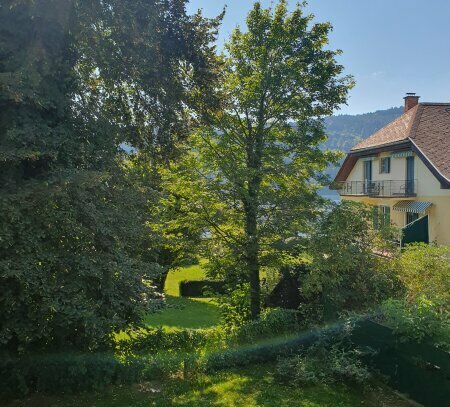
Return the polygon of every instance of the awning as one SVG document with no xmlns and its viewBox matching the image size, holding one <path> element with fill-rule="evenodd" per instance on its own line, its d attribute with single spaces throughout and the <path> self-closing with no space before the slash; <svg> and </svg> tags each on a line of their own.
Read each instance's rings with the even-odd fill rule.
<svg viewBox="0 0 450 407">
<path fill-rule="evenodd" d="M 393 205 L 392 209 L 396 211 L 404 212 L 421 213 L 425 211 L 428 207 L 432 205 L 432 203 L 430 202 L 424 201 L 420 201 L 404 200 L 398 202 Z"/>
<path fill-rule="evenodd" d="M 411 151 L 400 151 L 391 153 L 391 158 L 396 158 L 409 157 L 413 155 L 413 152 Z"/>
<path fill-rule="evenodd" d="M 372 155 L 370 156 L 364 156 L 360 158 L 364 161 L 373 161 L 378 158 L 377 157 L 376 155 Z"/>
</svg>

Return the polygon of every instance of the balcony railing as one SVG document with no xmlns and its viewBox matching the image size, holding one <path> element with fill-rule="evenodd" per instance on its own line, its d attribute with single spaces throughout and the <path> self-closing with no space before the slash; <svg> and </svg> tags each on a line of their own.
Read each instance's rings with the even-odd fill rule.
<svg viewBox="0 0 450 407">
<path fill-rule="evenodd" d="M 340 195 L 355 196 L 386 197 L 409 197 L 417 195 L 417 179 L 414 180 L 395 180 L 373 181 L 352 181 L 338 182 L 335 186 Z"/>
</svg>

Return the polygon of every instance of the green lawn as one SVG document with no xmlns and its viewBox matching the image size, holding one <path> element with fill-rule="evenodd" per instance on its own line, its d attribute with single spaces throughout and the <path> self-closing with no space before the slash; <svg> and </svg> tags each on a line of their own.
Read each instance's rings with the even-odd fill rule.
<svg viewBox="0 0 450 407">
<path fill-rule="evenodd" d="M 154 314 L 150 314 L 145 317 L 144 322 L 150 326 L 162 326 L 168 329 L 187 328 L 207 328 L 218 324 L 220 318 L 219 311 L 214 299 L 208 298 L 184 298 L 179 296 L 179 282 L 185 280 L 201 280 L 205 278 L 205 272 L 203 268 L 204 262 L 203 260 L 200 264 L 182 268 L 176 271 L 172 271 L 168 274 L 165 286 L 165 292 L 167 296 L 167 301 L 168 307 L 159 313 Z"/>
<path fill-rule="evenodd" d="M 206 376 L 201 376 L 194 380 L 174 379 L 162 382 L 149 382 L 131 386 L 113 387 L 97 392 L 80 394 L 75 396 L 53 397 L 35 396 L 30 399 L 13 402 L 7 407 L 37 407 L 41 406 L 56 407 L 83 407 L 168 406 L 225 406 L 229 407 L 236 406 L 251 407 L 255 406 L 296 407 L 411 407 L 411 404 L 399 398 L 388 388 L 378 386 L 369 386 L 354 388 L 349 388 L 342 385 L 330 386 L 314 386 L 303 388 L 295 388 L 275 382 L 273 376 L 273 367 L 269 365 L 259 365 L 248 368 L 217 373 Z"/>
</svg>

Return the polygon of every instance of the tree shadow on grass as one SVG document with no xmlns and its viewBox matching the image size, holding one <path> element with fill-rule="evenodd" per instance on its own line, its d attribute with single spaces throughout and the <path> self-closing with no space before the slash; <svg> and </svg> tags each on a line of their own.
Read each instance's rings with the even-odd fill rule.
<svg viewBox="0 0 450 407">
<path fill-rule="evenodd" d="M 171 405 L 176 406 L 223 406 L 250 407 L 254 406 L 269 407 L 293 406 L 297 407 L 386 407 L 391 406 L 406 407 L 411 405 L 398 398 L 390 389 L 377 387 L 348 387 L 342 384 L 330 385 L 313 385 L 304 387 L 290 386 L 278 383 L 273 376 L 273 365 L 256 365 L 248 368 L 213 374 L 191 383 L 181 383 L 171 387 L 172 394 L 167 394 L 155 404 L 159 406 Z"/>
</svg>

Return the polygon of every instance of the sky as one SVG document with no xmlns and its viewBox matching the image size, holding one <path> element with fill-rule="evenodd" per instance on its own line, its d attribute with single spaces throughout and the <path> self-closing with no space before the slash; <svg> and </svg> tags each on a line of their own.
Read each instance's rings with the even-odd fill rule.
<svg viewBox="0 0 450 407">
<path fill-rule="evenodd" d="M 421 97 L 420 102 L 450 102 L 450 0 L 309 0 L 306 10 L 315 15 L 315 21 L 319 22 L 330 21 L 334 28 L 330 36 L 330 48 L 341 49 L 343 53 L 338 60 L 345 68 L 345 73 L 353 75 L 357 85 L 351 90 L 347 106 L 342 106 L 338 114 L 359 114 L 403 105 L 403 98 L 406 92 L 415 92 Z M 226 4 L 226 13 L 219 34 L 218 46 L 219 51 L 236 24 L 245 29 L 245 19 L 254 2 L 253 0 L 190 0 L 188 7 L 189 13 L 201 8 L 205 16 L 211 17 L 219 14 Z M 267 7 L 275 2 L 268 0 L 261 0 L 262 5 Z M 294 6 L 296 2 L 291 0 L 290 7 Z"/>
</svg>

